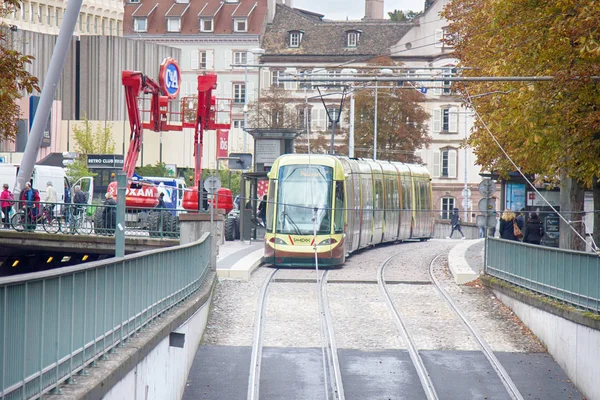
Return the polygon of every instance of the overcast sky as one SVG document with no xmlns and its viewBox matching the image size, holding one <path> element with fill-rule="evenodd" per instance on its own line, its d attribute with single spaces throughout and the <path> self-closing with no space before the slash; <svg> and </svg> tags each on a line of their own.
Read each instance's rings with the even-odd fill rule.
<svg viewBox="0 0 600 400">
<path fill-rule="evenodd" d="M 325 15 L 325 18 L 335 20 L 345 20 L 347 16 L 351 20 L 358 20 L 364 17 L 365 7 L 365 0 L 293 0 L 294 7 L 311 11 Z M 416 11 L 422 11 L 424 6 L 425 0 L 385 0 L 385 6 L 384 17 L 388 17 L 387 12 L 396 9 L 405 11 L 409 10 Z"/>
</svg>

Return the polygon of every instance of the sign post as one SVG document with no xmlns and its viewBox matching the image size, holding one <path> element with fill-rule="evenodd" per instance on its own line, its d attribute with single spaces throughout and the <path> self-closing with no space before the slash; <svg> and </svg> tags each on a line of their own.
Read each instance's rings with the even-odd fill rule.
<svg viewBox="0 0 600 400">
<path fill-rule="evenodd" d="M 215 260 L 216 252 L 214 238 L 214 213 L 215 203 L 218 199 L 215 198 L 216 194 L 221 187 L 221 182 L 218 176 L 209 176 L 204 183 L 204 189 L 211 195 L 210 210 L 210 231 L 211 259 L 211 272 L 216 270 Z"/>
</svg>

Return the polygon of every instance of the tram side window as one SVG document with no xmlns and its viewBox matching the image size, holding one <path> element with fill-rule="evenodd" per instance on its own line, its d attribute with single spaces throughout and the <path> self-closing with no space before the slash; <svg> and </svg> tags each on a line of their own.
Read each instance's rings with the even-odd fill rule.
<svg viewBox="0 0 600 400">
<path fill-rule="evenodd" d="M 342 181 L 337 181 L 335 188 L 335 204 L 334 227 L 334 233 L 343 233 L 344 229 L 345 202 L 344 185 Z"/>
<path fill-rule="evenodd" d="M 274 202 L 276 190 L 275 186 L 276 182 L 275 180 L 269 180 L 269 186 L 268 193 L 269 197 L 267 199 L 266 222 L 266 232 L 272 232 L 273 223 L 274 207 Z"/>
</svg>

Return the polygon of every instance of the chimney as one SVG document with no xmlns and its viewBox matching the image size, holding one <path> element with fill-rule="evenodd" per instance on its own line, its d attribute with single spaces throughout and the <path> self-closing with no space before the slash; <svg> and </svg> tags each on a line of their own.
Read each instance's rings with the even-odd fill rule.
<svg viewBox="0 0 600 400">
<path fill-rule="evenodd" d="M 370 20 L 384 20 L 384 0 L 366 0 L 365 9 L 365 19 Z"/>
</svg>

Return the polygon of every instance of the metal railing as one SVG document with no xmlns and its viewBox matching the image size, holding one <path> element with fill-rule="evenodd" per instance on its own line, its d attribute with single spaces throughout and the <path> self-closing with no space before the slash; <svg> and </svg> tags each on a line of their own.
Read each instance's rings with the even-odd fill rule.
<svg viewBox="0 0 600 400">
<path fill-rule="evenodd" d="M 487 238 L 487 256 L 485 272 L 490 275 L 580 308 L 600 312 L 600 257 L 594 253 L 588 253 L 548 247 L 495 238 Z"/>
<path fill-rule="evenodd" d="M 72 204 L 36 202 L 14 201 L 9 214 L 8 220 L 4 219 L 4 211 L 3 213 L 2 227 L 22 232 L 40 232 L 70 234 L 111 236 L 115 234 L 116 222 L 116 205 L 90 204 Z M 168 208 L 133 208 L 127 207 L 125 215 L 125 235 L 158 238 L 179 238 L 179 222 L 178 215 L 188 212 L 184 209 Z"/>
<path fill-rule="evenodd" d="M 0 381 L 0 399 L 36 399 L 65 381 L 71 380 L 73 376 L 142 329 L 156 318 L 196 292 L 207 278 L 210 270 L 210 241 L 205 233 L 198 242 L 160 250 L 143 252 L 121 258 L 95 262 L 38 273 L 0 279 Z"/>
</svg>

